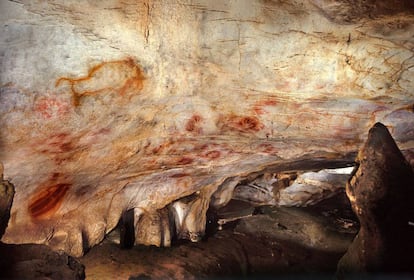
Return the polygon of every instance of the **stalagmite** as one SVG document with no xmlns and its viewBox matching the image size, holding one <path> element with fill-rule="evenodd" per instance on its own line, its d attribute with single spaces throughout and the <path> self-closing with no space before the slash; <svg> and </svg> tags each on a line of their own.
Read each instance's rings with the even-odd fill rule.
<svg viewBox="0 0 414 280">
<path fill-rule="evenodd" d="M 414 217 L 414 174 L 413 169 L 408 163 L 400 151 L 386 127 L 380 123 L 376 123 L 369 131 L 368 139 L 359 153 L 357 159 L 358 167 L 347 185 L 346 191 L 354 211 L 360 222 L 360 228 L 359 233 L 338 265 L 338 271 L 341 276 L 345 276 L 349 273 L 402 273 L 413 272 L 412 261 L 414 257 L 414 228 L 412 224 Z"/>
<path fill-rule="evenodd" d="M 170 246 L 172 237 L 170 224 L 169 219 L 169 210 L 164 208 L 154 213 L 143 213 L 139 218 L 135 224 L 135 244 L 150 245 L 154 245 L 158 247 L 163 246 Z"/>
</svg>

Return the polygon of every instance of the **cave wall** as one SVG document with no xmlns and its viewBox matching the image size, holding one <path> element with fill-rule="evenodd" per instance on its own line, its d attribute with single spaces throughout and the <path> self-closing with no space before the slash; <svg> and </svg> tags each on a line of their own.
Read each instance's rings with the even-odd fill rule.
<svg viewBox="0 0 414 280">
<path fill-rule="evenodd" d="M 159 210 L 184 197 L 195 194 L 195 199 L 185 205 L 178 227 L 188 238 L 203 231 L 205 213 L 213 194 L 252 172 L 260 172 L 279 163 L 300 158 L 327 160 L 346 158 L 360 147 L 370 126 L 379 121 L 386 125 L 411 163 L 414 157 L 414 54 L 414 4 L 410 1 L 281 0 L 227 1 L 114 1 L 16 1 L 0 1 L 0 128 L 0 160 L 4 165 L 4 177 L 15 185 L 16 193 L 8 228 L 2 241 L 44 243 L 74 255 L 82 255 L 85 249 L 98 243 L 114 228 L 125 211 L 134 209 L 138 220 L 144 215 L 140 228 L 147 228 L 153 219 L 161 223 L 152 232 L 169 231 Z M 145 237 L 147 243 L 162 245 L 160 237 Z M 217 205 L 227 200 L 225 192 L 219 192 Z"/>
</svg>

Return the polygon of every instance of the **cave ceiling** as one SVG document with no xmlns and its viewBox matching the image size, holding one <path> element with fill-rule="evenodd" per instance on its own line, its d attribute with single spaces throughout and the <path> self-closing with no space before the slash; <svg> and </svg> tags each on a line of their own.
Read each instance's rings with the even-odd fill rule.
<svg viewBox="0 0 414 280">
<path fill-rule="evenodd" d="M 16 191 L 10 219 L 3 241 L 17 243 L 43 243 L 77 256 L 103 239 L 105 235 L 114 229 L 125 212 L 132 210 L 135 218 L 136 237 L 142 244 L 169 245 L 172 234 L 167 213 L 175 213 L 175 231 L 180 236 L 196 241 L 204 230 L 206 212 L 210 204 L 218 208 L 228 201 L 237 183 L 252 175 L 285 171 L 322 169 L 330 164 L 336 167 L 348 166 L 366 137 L 369 127 L 378 122 L 385 124 L 412 165 L 414 157 L 414 6 L 412 1 L 267 0 L 241 1 L 147 1 L 30 1 L 0 1 L 0 160 L 4 166 L 4 177 L 15 185 Z"/>
</svg>

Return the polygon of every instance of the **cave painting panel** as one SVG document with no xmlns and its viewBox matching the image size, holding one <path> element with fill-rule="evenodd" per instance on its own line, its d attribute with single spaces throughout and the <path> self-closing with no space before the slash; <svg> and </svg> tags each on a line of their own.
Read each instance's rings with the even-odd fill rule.
<svg viewBox="0 0 414 280">
<path fill-rule="evenodd" d="M 382 14 L 366 18 L 359 15 L 343 25 L 341 6 L 320 7 L 327 1 L 246 1 L 244 5 L 201 0 L 193 5 L 171 1 L 168 5 L 155 1 L 101 1 L 98 6 L 85 1 L 66 0 L 57 5 L 51 1 L 26 1 L 23 5 L 7 0 L 8 14 L 21 16 L 19 20 L 0 17 L 6 39 L 0 47 L 2 66 L 0 93 L 0 159 L 5 167 L 5 175 L 17 188 L 9 227 L 3 239 L 8 242 L 43 243 L 50 238 L 53 247 L 77 255 L 84 254 L 83 244 L 98 244 L 107 233 L 116 227 L 123 213 L 137 208 L 146 213 L 145 224 L 162 219 L 170 206 L 179 214 L 180 235 L 203 232 L 203 218 L 196 220 L 211 205 L 226 205 L 237 183 L 267 172 L 272 175 L 283 166 L 293 171 L 305 164 L 310 170 L 320 163 L 346 159 L 345 164 L 351 163 L 370 126 L 379 121 L 384 123 L 413 163 L 413 71 L 412 32 L 414 24 L 411 14 L 405 16 L 403 27 L 393 26 L 404 15 Z M 29 31 L 30 40 L 21 40 L 23 33 Z M 145 25 L 145 37 L 139 26 Z M 46 16 L 28 17 L 34 13 Z M 34 234 L 26 234 L 29 226 Z"/>
<path fill-rule="evenodd" d="M 127 59 L 116 61 L 103 62 L 92 67 L 88 70 L 88 74 L 85 77 L 77 78 L 62 77 L 56 80 L 56 88 L 66 84 L 70 85 L 70 89 L 72 96 L 72 103 L 75 107 L 80 105 L 81 99 L 86 96 L 94 96 L 104 94 L 109 94 L 115 92 L 123 98 L 141 91 L 143 87 L 143 83 L 145 79 L 141 69 L 132 58 L 127 58 Z"/>
</svg>

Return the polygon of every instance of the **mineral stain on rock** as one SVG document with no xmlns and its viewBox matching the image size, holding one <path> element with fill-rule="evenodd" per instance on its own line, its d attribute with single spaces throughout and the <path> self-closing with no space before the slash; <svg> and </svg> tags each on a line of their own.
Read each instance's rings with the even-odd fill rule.
<svg viewBox="0 0 414 280">
<path fill-rule="evenodd" d="M 85 96 L 94 96 L 104 94 L 109 94 L 116 91 L 121 97 L 142 90 L 143 86 L 144 76 L 140 67 L 132 58 L 127 58 L 127 59 L 115 61 L 103 62 L 90 68 L 86 76 L 79 78 L 62 77 L 57 80 L 55 86 L 58 87 L 66 83 L 69 83 L 72 96 L 72 104 L 76 107 L 80 105 L 80 99 Z"/>
</svg>

